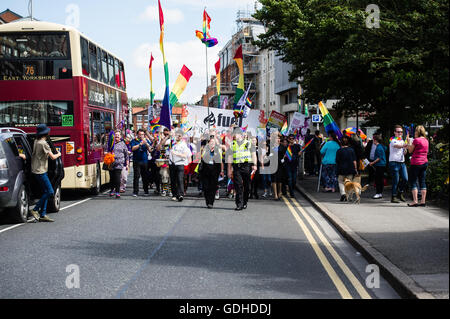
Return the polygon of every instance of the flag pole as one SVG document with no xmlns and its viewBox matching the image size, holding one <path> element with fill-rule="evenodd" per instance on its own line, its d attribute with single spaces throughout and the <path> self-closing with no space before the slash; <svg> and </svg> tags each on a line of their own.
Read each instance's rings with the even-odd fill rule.
<svg viewBox="0 0 450 319">
<path fill-rule="evenodd" d="M 208 95 L 208 86 L 209 82 L 208 77 L 208 56 L 207 51 L 208 47 L 206 41 L 205 44 L 205 49 L 206 55 L 205 53 L 206 59 L 206 63 L 205 61 L 206 67 L 206 97 L 208 113 L 208 131 L 210 128 L 210 122 L 209 118 L 210 114 L 209 102 Z M 206 5 L 204 8 L 204 12 L 206 12 Z M 203 36 L 206 37 L 206 35 Z"/>
<path fill-rule="evenodd" d="M 210 123 L 209 119 L 210 113 L 209 103 L 208 96 L 208 87 L 209 83 L 208 76 L 208 57 L 207 50 L 208 48 L 205 42 L 206 61 L 206 96 L 208 112 L 208 130 L 210 127 Z"/>
</svg>

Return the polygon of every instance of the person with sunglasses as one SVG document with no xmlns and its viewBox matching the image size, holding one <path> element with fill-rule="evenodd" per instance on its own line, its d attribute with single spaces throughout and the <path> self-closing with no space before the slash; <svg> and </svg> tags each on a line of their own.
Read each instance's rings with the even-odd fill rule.
<svg viewBox="0 0 450 319">
<path fill-rule="evenodd" d="M 391 173 L 392 179 L 392 194 L 391 203 L 400 203 L 400 201 L 406 202 L 405 198 L 403 194 L 406 186 L 408 182 L 408 176 L 407 169 L 405 163 L 405 156 L 407 149 L 408 144 L 402 139 L 403 132 L 402 126 L 396 125 L 394 128 L 394 137 L 390 138 L 389 151 L 389 168 Z"/>
</svg>

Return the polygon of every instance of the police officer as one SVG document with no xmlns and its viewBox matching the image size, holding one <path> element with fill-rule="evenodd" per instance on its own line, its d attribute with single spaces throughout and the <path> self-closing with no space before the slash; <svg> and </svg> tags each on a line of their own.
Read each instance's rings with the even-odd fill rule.
<svg viewBox="0 0 450 319">
<path fill-rule="evenodd" d="M 249 189 L 252 172 L 256 172 L 257 168 L 256 150 L 248 139 L 244 139 L 242 128 L 235 128 L 233 132 L 234 137 L 235 137 L 229 150 L 227 158 L 228 168 L 228 176 L 233 176 L 236 194 L 235 201 L 236 199 L 236 211 L 240 211 L 247 208 L 247 204 L 249 195 Z"/>
</svg>

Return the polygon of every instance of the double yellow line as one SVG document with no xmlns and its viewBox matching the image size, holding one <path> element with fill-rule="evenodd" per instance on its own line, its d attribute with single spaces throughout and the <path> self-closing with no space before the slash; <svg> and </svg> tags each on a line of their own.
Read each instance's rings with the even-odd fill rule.
<svg viewBox="0 0 450 319">
<path fill-rule="evenodd" d="M 345 263 L 310 216 L 300 205 L 295 198 L 292 198 L 295 208 L 292 205 L 288 199 L 283 196 L 284 201 L 306 236 L 309 242 L 319 259 L 327 273 L 339 292 L 342 298 L 347 299 L 354 299 L 336 272 L 333 268 L 314 237 L 307 226 L 296 211 L 296 208 L 303 217 L 309 224 L 323 245 L 328 251 L 356 290 L 362 299 L 371 299 L 371 297 L 367 291 Z"/>
</svg>

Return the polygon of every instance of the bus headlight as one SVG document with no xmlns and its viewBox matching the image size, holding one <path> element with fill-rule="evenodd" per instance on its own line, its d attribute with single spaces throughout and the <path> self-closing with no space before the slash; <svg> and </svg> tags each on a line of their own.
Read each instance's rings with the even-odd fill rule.
<svg viewBox="0 0 450 319">
<path fill-rule="evenodd" d="M 78 178 L 82 178 L 83 177 L 83 173 L 81 172 L 77 172 L 77 176 Z"/>
</svg>

